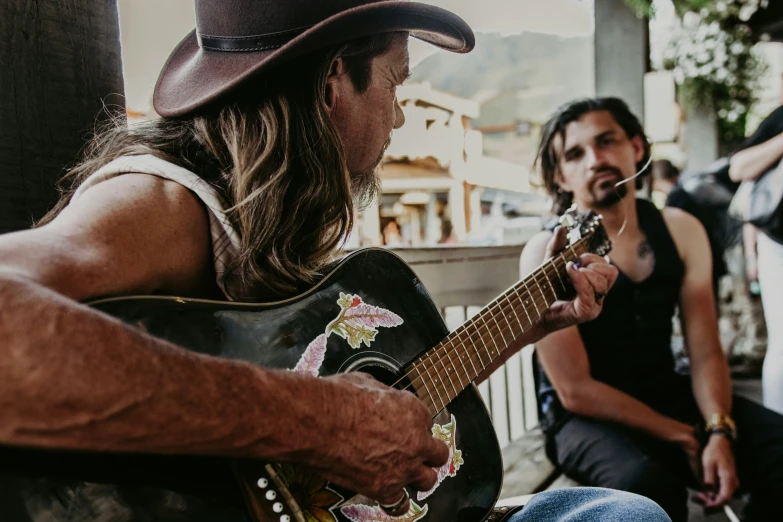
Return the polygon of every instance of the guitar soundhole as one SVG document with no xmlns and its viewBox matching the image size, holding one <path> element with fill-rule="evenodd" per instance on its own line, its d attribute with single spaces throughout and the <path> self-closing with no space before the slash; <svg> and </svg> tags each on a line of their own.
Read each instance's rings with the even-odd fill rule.
<svg viewBox="0 0 783 522">
<path fill-rule="evenodd" d="M 353 371 L 360 371 L 368 374 L 380 382 L 399 389 L 402 389 L 410 385 L 410 381 L 404 376 L 402 371 L 397 371 L 390 366 L 387 366 L 379 361 L 368 361 L 363 365 L 358 365 L 350 370 Z"/>
</svg>

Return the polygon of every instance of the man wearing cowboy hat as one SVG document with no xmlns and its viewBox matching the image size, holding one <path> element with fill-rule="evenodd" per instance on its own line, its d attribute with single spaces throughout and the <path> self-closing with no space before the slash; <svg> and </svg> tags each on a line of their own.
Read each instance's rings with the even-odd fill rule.
<svg viewBox="0 0 783 522">
<path fill-rule="evenodd" d="M 122 452 L 238 456 L 306 464 L 334 483 L 378 501 L 391 517 L 408 512 L 405 485 L 425 492 L 437 482 L 434 470 L 448 460 L 447 446 L 431 438 L 431 417 L 414 396 L 380 384 L 365 374 L 351 373 L 320 379 L 267 370 L 241 362 L 192 354 L 78 303 L 101 296 L 155 293 L 207 298 L 272 300 L 293 295 L 314 282 L 325 264 L 333 260 L 352 224 L 354 205 L 369 201 L 378 194 L 377 168 L 392 130 L 405 122 L 394 91 L 408 77 L 408 35 L 454 52 L 469 52 L 475 36 L 461 18 L 444 10 L 415 2 L 375 0 L 196 0 L 197 28 L 178 45 L 163 68 L 155 90 L 154 107 L 163 118 L 136 127 L 107 129 L 91 142 L 81 163 L 69 172 L 63 200 L 35 229 L 0 237 L 0 337 L 0 443 L 12 446 Z M 555 520 L 575 509 L 593 520 L 667 520 L 661 510 L 643 498 L 602 490 L 573 490 L 539 496 L 512 520 Z M 595 295 L 607 293 L 618 272 L 598 257 L 587 255 L 569 273 L 578 293 L 574 301 L 557 304 L 527 343 L 552 330 L 596 317 L 601 307 Z M 100 489 L 61 492 L 53 501 L 31 485 L 25 498 L 0 497 L 2 513 L 48 520 L 101 520 L 108 507 L 83 508 Z M 164 504 L 148 501 L 121 520 L 161 520 L 171 507 L 170 499 Z M 180 505 L 177 520 L 206 520 L 197 507 Z"/>
</svg>

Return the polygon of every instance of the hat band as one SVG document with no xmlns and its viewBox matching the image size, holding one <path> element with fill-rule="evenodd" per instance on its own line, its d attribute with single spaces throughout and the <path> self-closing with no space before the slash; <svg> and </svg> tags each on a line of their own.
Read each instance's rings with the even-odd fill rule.
<svg viewBox="0 0 783 522">
<path fill-rule="evenodd" d="M 273 33 L 261 35 L 243 36 L 222 36 L 204 35 L 197 32 L 197 37 L 199 45 L 202 49 L 213 51 L 236 52 L 244 52 L 263 51 L 277 49 L 281 47 L 313 26 L 307 26 L 299 28 Z"/>
</svg>

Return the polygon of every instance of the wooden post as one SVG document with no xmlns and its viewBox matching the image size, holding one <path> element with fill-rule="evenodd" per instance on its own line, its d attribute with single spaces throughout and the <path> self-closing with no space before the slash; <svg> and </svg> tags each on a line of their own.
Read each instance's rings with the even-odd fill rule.
<svg viewBox="0 0 783 522">
<path fill-rule="evenodd" d="M 124 116 L 123 84 L 117 0 L 0 0 L 0 233 L 25 228 L 45 213 L 57 199 L 56 182 L 73 162 L 93 130 L 104 105 Z"/>
</svg>

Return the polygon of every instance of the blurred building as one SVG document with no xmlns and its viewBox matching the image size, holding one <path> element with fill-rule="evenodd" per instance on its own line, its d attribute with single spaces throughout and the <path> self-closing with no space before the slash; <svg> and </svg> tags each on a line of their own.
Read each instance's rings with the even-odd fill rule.
<svg viewBox="0 0 783 522">
<path fill-rule="evenodd" d="M 544 198 L 531 193 L 529 168 L 483 155 L 483 134 L 470 128 L 470 122 L 479 116 L 479 106 L 477 102 L 435 90 L 427 83 L 404 86 L 398 89 L 398 99 L 406 118 L 405 126 L 395 131 L 380 172 L 383 194 L 379 202 L 361 213 L 356 234 L 351 238 L 350 246 L 386 245 L 391 246 L 430 246 L 438 244 L 469 241 L 484 244 L 498 244 L 516 241 L 514 229 L 526 228 L 520 220 L 513 220 L 523 212 L 535 215 L 545 212 Z M 536 229 L 540 220 L 534 218 Z"/>
</svg>

